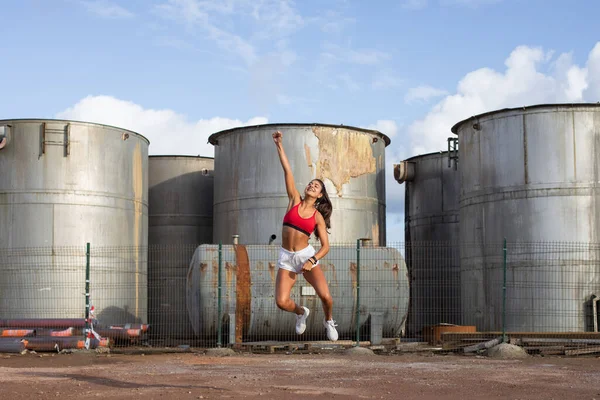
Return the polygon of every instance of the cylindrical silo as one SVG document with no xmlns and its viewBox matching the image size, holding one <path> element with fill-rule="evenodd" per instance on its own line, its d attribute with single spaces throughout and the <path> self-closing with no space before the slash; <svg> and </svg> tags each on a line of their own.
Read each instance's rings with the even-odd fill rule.
<svg viewBox="0 0 600 400">
<path fill-rule="evenodd" d="M 310 284 L 300 277 L 292 289 L 291 296 L 296 303 L 309 308 L 310 312 L 305 333 L 300 336 L 295 333 L 295 315 L 278 309 L 275 302 L 276 263 L 279 250 L 278 245 L 223 245 L 220 258 L 218 245 L 203 245 L 198 247 L 191 261 L 187 279 L 187 307 L 192 325 L 198 336 L 206 340 L 216 340 L 218 325 L 219 298 L 225 327 L 230 326 L 229 334 L 237 343 L 259 340 L 328 340 L 322 323 L 324 315 L 321 301 Z M 332 246 L 326 257 L 321 260 L 321 265 L 334 301 L 333 316 L 341 339 L 356 339 L 357 308 L 359 304 L 358 325 L 362 331 L 370 329 L 373 319 L 377 320 L 383 337 L 401 337 L 404 331 L 408 306 L 409 289 L 406 265 L 398 249 L 383 247 L 365 247 L 360 249 L 360 262 L 357 262 L 356 246 Z M 221 295 L 219 296 L 219 257 L 221 261 Z M 356 292 L 359 285 L 360 293 Z"/>
<path fill-rule="evenodd" d="M 4 318 L 81 318 L 85 316 L 86 242 L 91 244 L 91 302 L 101 323 L 112 324 L 147 321 L 147 270 L 148 198 L 147 185 L 148 140 L 135 132 L 99 124 L 62 120 L 21 119 L 0 121 L 7 139 L 0 153 L 0 292 L 0 314 Z"/>
<path fill-rule="evenodd" d="M 214 243 L 229 243 L 233 234 L 239 235 L 240 244 L 267 244 L 274 234 L 275 238 L 271 243 L 281 243 L 282 222 L 288 202 L 283 172 L 272 136 L 273 132 L 280 130 L 283 134 L 283 144 L 294 174 L 297 189 L 302 195 L 307 184 L 314 178 L 320 178 L 324 181 L 333 206 L 329 243 L 355 243 L 358 238 L 370 238 L 374 245 L 385 246 L 385 148 L 390 142 L 389 138 L 378 131 L 342 126 L 315 124 L 268 124 L 226 130 L 214 134 L 208 139 L 215 147 Z"/>
<path fill-rule="evenodd" d="M 586 331 L 586 308 L 591 296 L 600 292 L 599 252 L 592 247 L 600 238 L 600 176 L 598 158 L 600 147 L 600 104 L 550 104 L 495 111 L 475 116 L 456 124 L 451 130 L 459 137 L 459 169 L 461 173 L 460 215 L 462 300 L 463 317 L 467 324 L 476 325 L 479 330 L 500 330 L 502 326 L 503 292 L 503 238 L 507 239 L 506 329 L 510 331 Z"/>
<path fill-rule="evenodd" d="M 188 338 L 194 335 L 186 309 L 186 277 L 192 255 L 198 245 L 212 242 L 214 158 L 189 156 L 149 156 L 149 254 L 148 277 L 149 305 L 149 322 L 152 327 L 152 334 L 161 337 Z"/>
<path fill-rule="evenodd" d="M 394 175 L 399 184 L 405 183 L 405 252 L 411 286 L 410 309 L 407 324 L 407 335 L 421 335 L 424 327 L 440 324 L 461 324 L 460 295 L 459 225 L 459 193 L 460 185 L 459 174 L 447 151 L 416 156 L 394 165 Z"/>
</svg>

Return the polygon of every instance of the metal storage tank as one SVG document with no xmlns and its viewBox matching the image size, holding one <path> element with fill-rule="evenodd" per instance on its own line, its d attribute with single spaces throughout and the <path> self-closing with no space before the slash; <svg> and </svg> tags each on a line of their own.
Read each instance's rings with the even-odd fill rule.
<svg viewBox="0 0 600 400">
<path fill-rule="evenodd" d="M 149 254 L 148 277 L 149 305 L 149 322 L 152 327 L 152 335 L 160 337 L 188 338 L 194 335 L 186 309 L 186 279 L 189 263 L 198 245 L 212 242 L 214 159 L 207 157 L 183 156 L 149 156 Z"/>
<path fill-rule="evenodd" d="M 407 336 L 421 335 L 424 327 L 439 324 L 461 324 L 460 291 L 459 224 L 459 194 L 460 186 L 459 173 L 450 157 L 450 152 L 446 151 L 416 156 L 394 165 L 394 176 L 398 183 L 405 183 L 405 252 L 411 286 L 410 307 L 407 324 Z"/>
<path fill-rule="evenodd" d="M 457 123 L 451 130 L 459 137 L 459 167 L 461 174 L 460 212 L 462 303 L 464 322 L 476 326 L 480 330 L 500 330 L 502 325 L 503 237 L 508 241 L 506 320 L 507 331 L 586 331 L 586 302 L 600 291 L 599 251 L 585 245 L 576 246 L 565 242 L 598 243 L 600 236 L 600 173 L 598 167 L 600 120 L 600 104 L 549 104 L 500 110 L 478 115 Z"/>
<path fill-rule="evenodd" d="M 148 201 L 147 184 L 148 140 L 135 132 L 99 124 L 64 120 L 20 119 L 0 121 L 7 139 L 0 153 L 0 303 L 0 314 L 4 318 L 82 318 L 85 314 L 85 242 L 91 243 L 91 302 L 95 306 L 97 318 L 103 323 L 112 324 L 147 321 L 147 273 Z"/>
<path fill-rule="evenodd" d="M 311 312 L 308 319 L 306 332 L 300 336 L 295 333 L 295 315 L 278 309 L 275 302 L 276 263 L 280 246 L 274 245 L 223 245 L 221 259 L 221 306 L 224 319 L 234 326 L 229 332 L 236 343 L 257 340 L 328 340 L 322 322 L 324 315 L 321 302 L 314 290 L 304 279 L 300 278 L 292 289 L 291 297 L 299 304 L 308 307 Z M 370 330 L 372 320 L 379 318 L 382 337 L 399 337 L 403 334 L 408 307 L 409 290 L 406 266 L 399 251 L 393 248 L 367 247 L 360 248 L 360 270 L 357 275 L 356 246 L 331 246 L 330 251 L 321 263 L 334 302 L 333 313 L 340 339 L 356 339 L 356 329 L 357 279 L 360 279 L 360 305 L 359 323 L 361 331 Z M 218 308 L 219 260 L 218 245 L 203 245 L 198 247 L 191 261 L 187 281 L 187 307 L 194 331 L 202 338 L 215 341 L 218 330 Z M 367 332 L 361 338 L 366 339 Z"/>
<path fill-rule="evenodd" d="M 282 222 L 288 202 L 283 173 L 272 135 L 277 130 L 282 131 L 284 147 L 293 171 L 298 190 L 302 193 L 310 180 L 320 178 L 324 181 L 333 206 L 329 243 L 355 243 L 358 238 L 370 238 L 374 245 L 385 246 L 385 148 L 390 142 L 389 138 L 378 131 L 342 126 L 315 124 L 267 124 L 220 131 L 210 136 L 209 142 L 215 146 L 215 187 L 213 243 L 230 243 L 232 235 L 239 235 L 240 243 L 251 244 L 281 243 Z M 311 244 L 316 242 L 313 234 Z"/>
</svg>

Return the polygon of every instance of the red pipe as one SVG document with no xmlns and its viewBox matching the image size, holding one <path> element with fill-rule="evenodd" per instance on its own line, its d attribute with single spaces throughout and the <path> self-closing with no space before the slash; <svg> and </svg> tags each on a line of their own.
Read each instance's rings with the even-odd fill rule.
<svg viewBox="0 0 600 400">
<path fill-rule="evenodd" d="M 32 329 L 0 329 L 1 333 L 0 332 L 0 337 L 22 337 L 26 336 L 33 335 L 35 331 Z"/>
<path fill-rule="evenodd" d="M 18 319 L 0 320 L 0 328 L 6 328 L 10 327 L 17 328 L 60 328 L 62 329 L 70 327 L 85 328 L 85 320 L 82 318 L 75 318 L 73 319 Z"/>
<path fill-rule="evenodd" d="M 74 337 L 38 337 L 28 338 L 26 346 L 28 350 L 43 351 L 59 351 L 65 349 L 85 349 L 85 337 L 81 336 L 76 336 Z M 98 347 L 108 347 L 109 341 L 106 339 L 98 340 L 93 337 L 90 341 L 90 349 L 94 349 Z"/>
<path fill-rule="evenodd" d="M 100 336 L 107 337 L 114 339 L 128 339 L 137 338 L 141 336 L 141 329 L 129 329 L 117 328 L 113 327 L 108 329 L 98 328 L 94 329 Z"/>
<path fill-rule="evenodd" d="M 35 335 L 38 336 L 65 337 L 70 337 L 74 335 L 75 329 L 71 327 L 64 330 L 44 329 L 36 329 L 35 331 Z"/>
</svg>

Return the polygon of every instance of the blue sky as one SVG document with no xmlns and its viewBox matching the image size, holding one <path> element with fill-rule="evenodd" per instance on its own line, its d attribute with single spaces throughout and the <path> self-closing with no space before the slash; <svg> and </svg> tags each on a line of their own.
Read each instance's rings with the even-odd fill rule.
<svg viewBox="0 0 600 400">
<path fill-rule="evenodd" d="M 0 9 L 1 88 L 0 118 L 69 118 L 103 122 L 139 131 L 151 139 L 151 154 L 213 154 L 205 138 L 212 132 L 235 126 L 269 122 L 318 122 L 376 128 L 393 138 L 387 152 L 388 241 L 403 241 L 403 187 L 393 180 L 392 164 L 413 155 L 443 149 L 452 124 L 473 114 L 501 108 L 545 102 L 600 101 L 600 31 L 597 26 L 600 5 L 598 1 L 514 0 L 423 0 L 369 1 L 347 0 L 232 0 L 212 1 L 190 0 L 4 0 Z"/>
</svg>

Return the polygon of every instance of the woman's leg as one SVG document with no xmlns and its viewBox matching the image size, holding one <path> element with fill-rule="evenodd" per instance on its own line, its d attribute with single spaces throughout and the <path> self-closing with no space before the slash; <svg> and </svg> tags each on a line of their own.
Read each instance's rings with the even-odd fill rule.
<svg viewBox="0 0 600 400">
<path fill-rule="evenodd" d="M 326 320 L 330 320 L 333 318 L 332 314 L 333 300 L 328 287 L 326 279 L 322 270 L 320 266 L 316 266 L 309 271 L 303 273 L 306 280 L 312 285 L 322 302 L 323 308 L 325 314 Z"/>
<path fill-rule="evenodd" d="M 296 304 L 290 297 L 291 290 L 296 281 L 297 274 L 287 270 L 279 268 L 277 273 L 276 282 L 276 303 L 279 308 L 286 311 L 295 313 L 298 315 L 304 314 L 304 309 Z"/>
<path fill-rule="evenodd" d="M 304 273 L 305 279 L 311 284 L 322 301 L 325 318 L 322 324 L 325 326 L 328 338 L 332 341 L 338 341 L 338 333 L 334 326 L 337 326 L 333 320 L 332 310 L 333 302 L 324 274 L 320 266 L 316 266 L 309 271 Z"/>
</svg>

